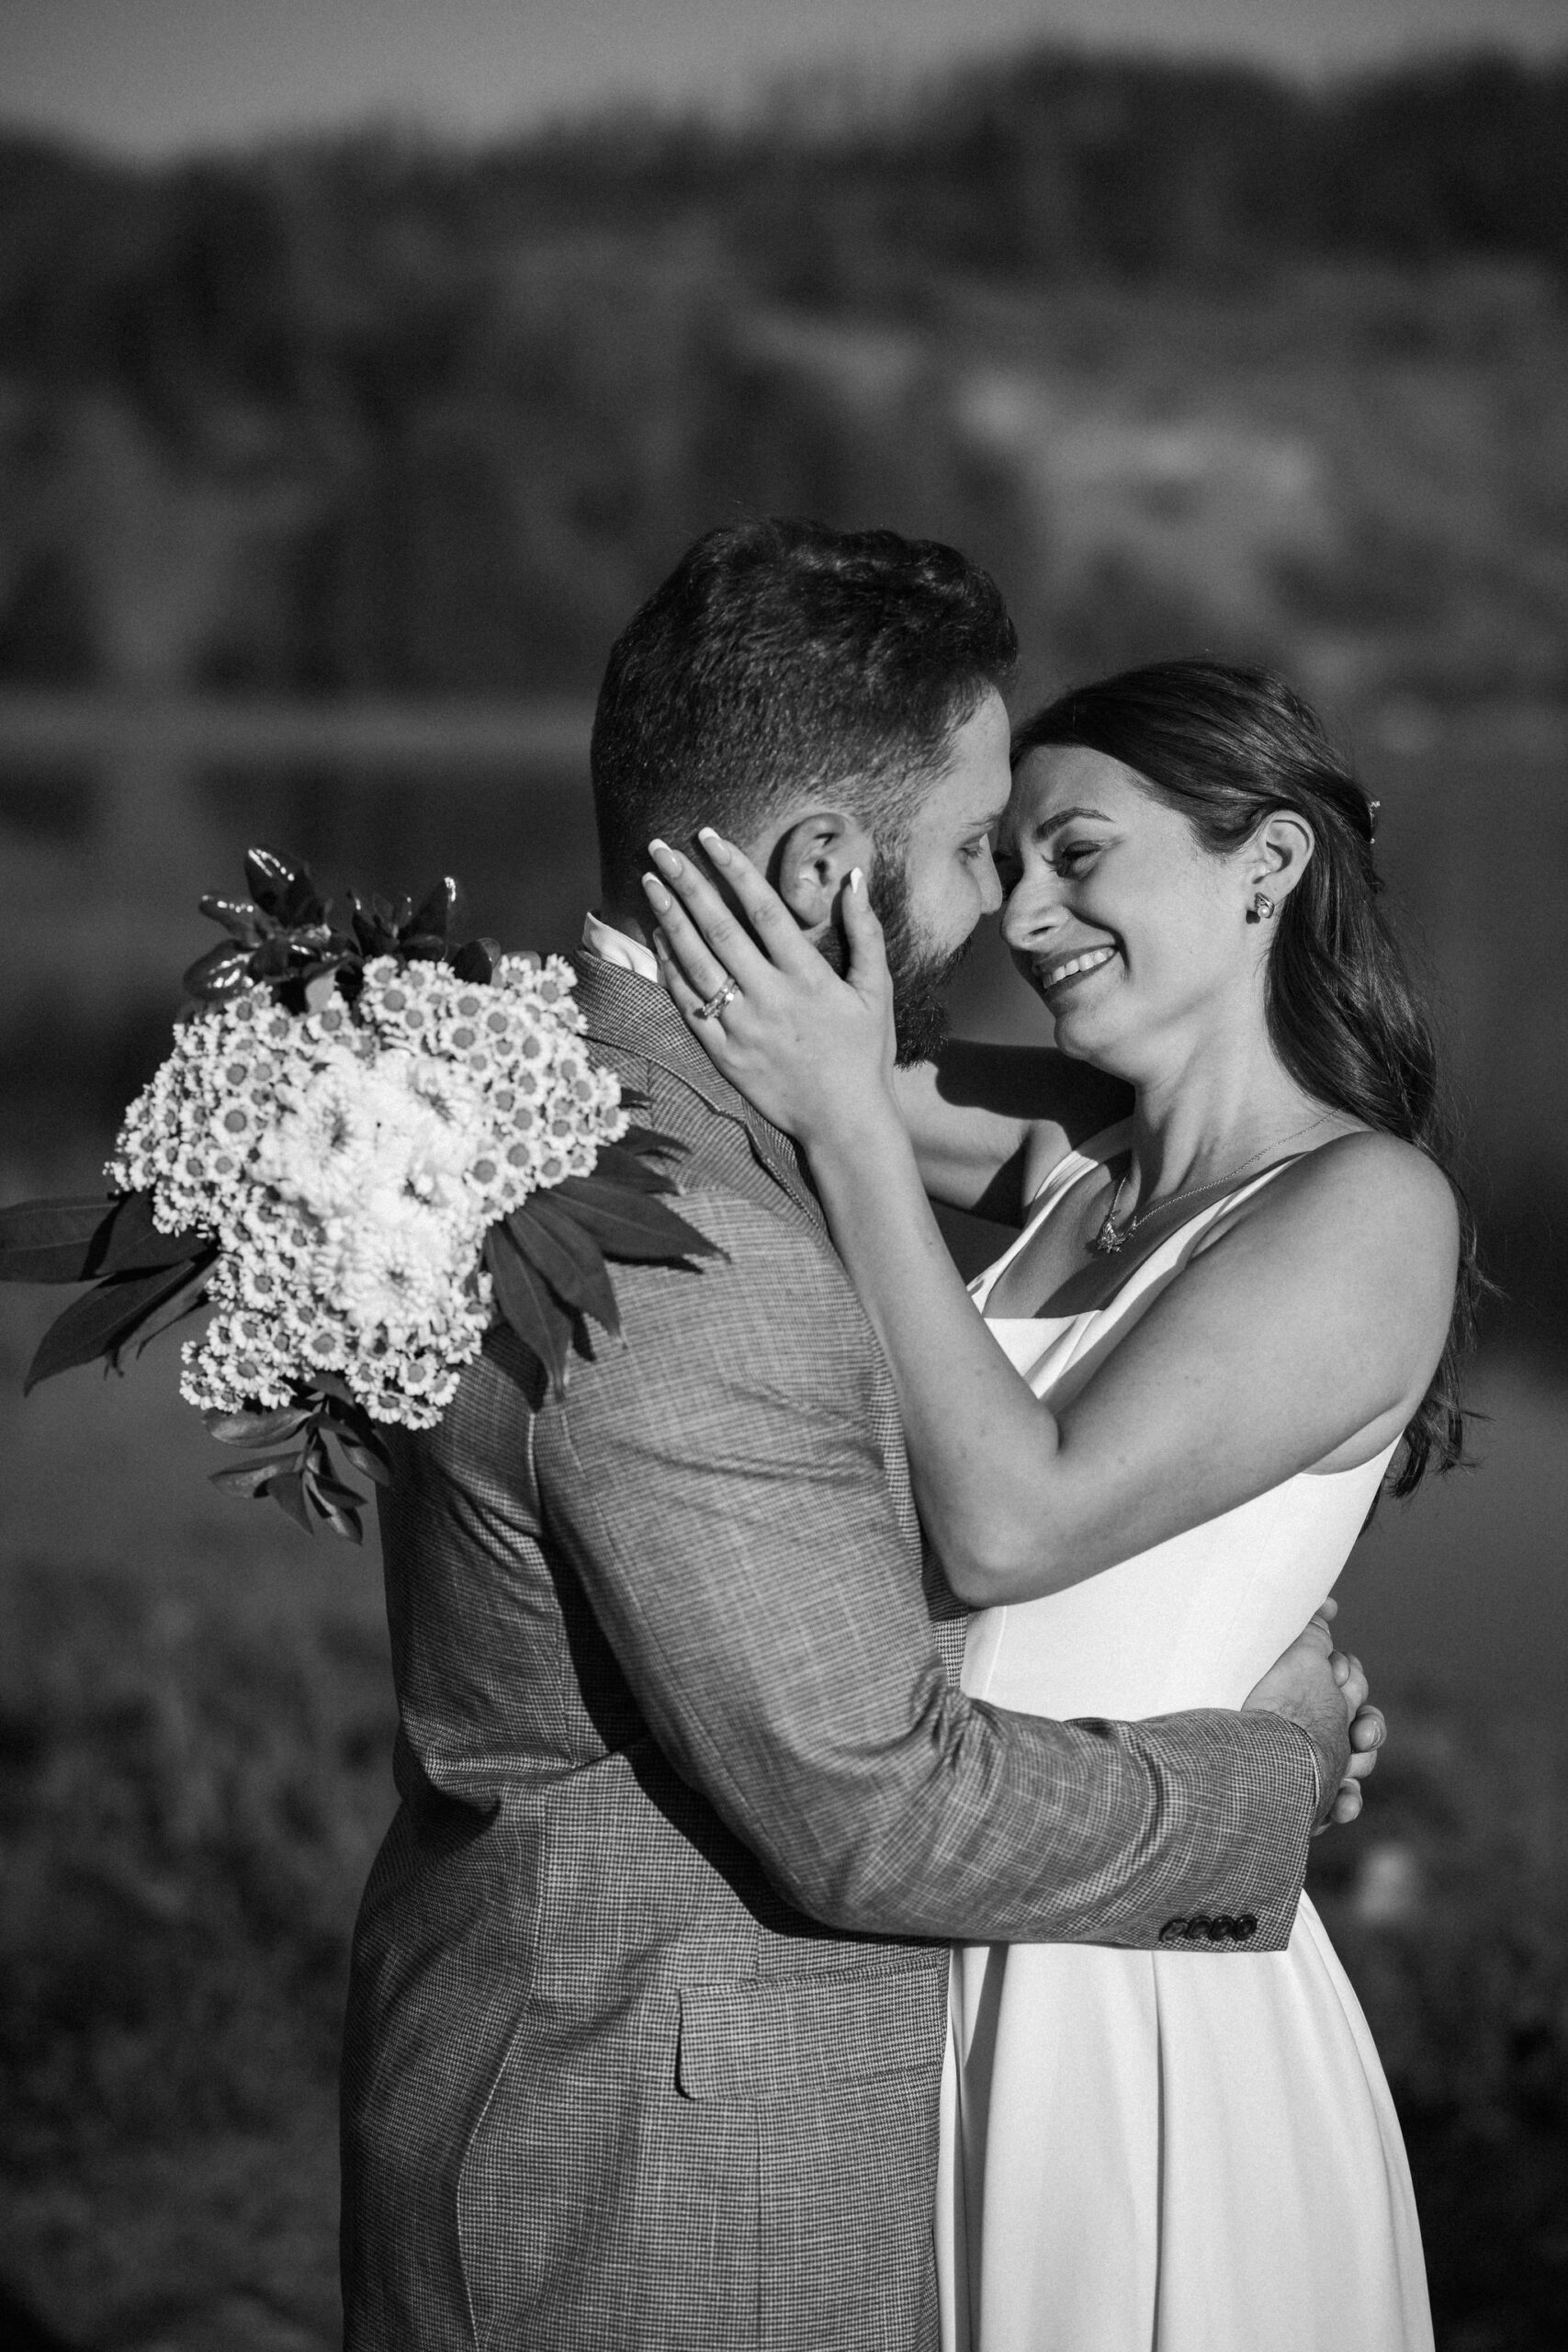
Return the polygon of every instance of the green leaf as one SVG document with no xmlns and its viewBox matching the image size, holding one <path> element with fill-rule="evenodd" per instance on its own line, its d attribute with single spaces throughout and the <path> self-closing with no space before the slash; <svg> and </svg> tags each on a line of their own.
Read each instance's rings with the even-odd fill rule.
<svg viewBox="0 0 1568 2352">
<path fill-rule="evenodd" d="M 294 950 L 288 933 L 280 931 L 263 942 L 247 962 L 247 971 L 252 978 L 259 979 L 281 979 L 289 977 L 294 967 Z"/>
<path fill-rule="evenodd" d="M 308 1535 L 314 1532 L 309 1509 L 304 1495 L 302 1472 L 278 1475 L 267 1483 L 265 1490 Z"/>
<path fill-rule="evenodd" d="M 282 920 L 291 928 L 320 925 L 324 922 L 328 911 L 326 905 L 317 890 L 308 867 L 302 865 L 293 868 L 280 911 Z"/>
<path fill-rule="evenodd" d="M 477 939 L 458 947 L 450 961 L 456 978 L 465 982 L 485 984 L 490 982 L 501 955 L 500 944 L 489 939 Z"/>
<path fill-rule="evenodd" d="M 266 1445 L 277 1443 L 299 1433 L 309 1425 L 314 1415 L 312 1407 L 243 1410 L 230 1415 L 209 1411 L 203 1416 L 209 1434 L 220 1443 Z"/>
<path fill-rule="evenodd" d="M 209 1474 L 210 1483 L 227 1492 L 256 1498 L 265 1492 L 274 1479 L 299 1469 L 299 1455 L 297 1450 L 289 1453 L 257 1458 L 253 1461 Z"/>
<path fill-rule="evenodd" d="M 218 944 L 187 968 L 181 983 L 188 995 L 213 1001 L 237 993 L 251 978 L 253 959 L 258 952 L 228 940 Z"/>
<path fill-rule="evenodd" d="M 676 1140 L 645 1128 L 632 1127 L 618 1142 L 603 1147 L 598 1155 L 594 1174 L 640 1192 L 662 1193 L 676 1190 L 673 1177 L 656 1163 L 660 1159 L 672 1163 L 684 1156 L 684 1148 Z"/>
<path fill-rule="evenodd" d="M 596 1177 L 565 1179 L 548 1196 L 596 1241 L 605 1257 L 629 1262 L 671 1263 L 696 1257 L 722 1255 L 716 1245 L 669 1208 L 662 1198 Z"/>
<path fill-rule="evenodd" d="M 357 1498 L 353 1508 L 323 1501 L 316 1501 L 316 1506 L 329 1530 L 337 1537 L 359 1544 L 363 1543 L 362 1504 Z"/>
<path fill-rule="evenodd" d="M 44 1379 L 104 1355 L 113 1357 L 148 1319 L 190 1281 L 197 1268 L 188 1262 L 171 1270 L 118 1277 L 101 1283 L 65 1310 L 44 1335 L 24 1382 L 24 1395 Z"/>
<path fill-rule="evenodd" d="M 207 1237 L 189 1228 L 173 1236 L 161 1232 L 153 1223 L 152 1194 L 141 1192 L 119 1196 L 111 1220 L 89 1251 L 85 1279 L 140 1272 L 212 1256 L 212 1245 Z"/>
<path fill-rule="evenodd" d="M 198 901 L 201 913 L 220 924 L 248 948 L 256 944 L 265 921 L 254 905 L 242 901 L 234 901 L 214 894 L 208 894 Z"/>
<path fill-rule="evenodd" d="M 528 1352 L 540 1363 L 547 1378 L 564 1387 L 568 1375 L 573 1330 L 572 1319 L 553 1295 L 547 1282 L 530 1265 L 502 1225 L 497 1224 L 485 1236 L 483 1260 L 493 1278 L 497 1302 L 503 1317 Z"/>
<path fill-rule="evenodd" d="M 154 1309 L 136 1328 L 129 1339 L 106 1352 L 106 1361 L 115 1371 L 122 1370 L 122 1357 L 127 1348 L 132 1349 L 138 1359 L 152 1342 L 178 1324 L 198 1313 L 208 1302 L 209 1264 L 198 1264 L 189 1272 L 186 1283 Z"/>
<path fill-rule="evenodd" d="M 552 1215 L 547 1196 L 536 1195 L 506 1218 L 506 1229 L 564 1306 L 577 1312 L 592 1314 L 606 1329 L 618 1336 L 620 1328 L 619 1315 L 602 1252 L 592 1238 L 560 1210 Z"/>
<path fill-rule="evenodd" d="M 351 1466 L 378 1484 L 388 1485 L 391 1483 L 393 1472 L 384 1451 L 355 1435 L 334 1426 L 332 1433 Z"/>
<path fill-rule="evenodd" d="M 307 1487 L 313 1499 L 320 1498 L 342 1508 L 357 1511 L 366 1498 L 355 1489 L 325 1469 L 312 1465 L 306 1475 Z"/>
<path fill-rule="evenodd" d="M 434 938 L 440 941 L 444 952 L 458 895 L 457 884 L 451 876 L 446 876 L 433 888 L 405 924 L 400 927 L 409 939 Z"/>
<path fill-rule="evenodd" d="M 245 856 L 245 874 L 254 903 L 266 913 L 281 917 L 290 890 L 299 879 L 299 870 L 288 861 L 264 848 L 253 847 Z"/>
<path fill-rule="evenodd" d="M 0 1211 L 0 1281 L 82 1282 L 114 1273 L 149 1271 L 196 1258 L 206 1246 L 203 1238 L 188 1231 L 173 1237 L 158 1232 L 152 1221 L 150 1195 L 140 1193 L 28 1202 Z"/>
</svg>

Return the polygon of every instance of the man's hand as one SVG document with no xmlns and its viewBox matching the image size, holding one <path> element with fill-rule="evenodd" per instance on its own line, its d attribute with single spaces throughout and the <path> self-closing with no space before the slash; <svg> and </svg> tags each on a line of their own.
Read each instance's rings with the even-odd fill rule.
<svg viewBox="0 0 1568 2352">
<path fill-rule="evenodd" d="M 1363 1807 L 1360 1783 L 1373 1770 L 1387 1730 L 1381 1710 L 1368 1703 L 1368 1682 L 1359 1658 L 1334 1649 L 1329 1627 L 1338 1605 L 1330 1598 L 1245 1701 L 1244 1710 L 1262 1709 L 1284 1714 L 1311 1738 L 1320 1758 L 1320 1786 L 1325 1792 L 1317 1828 L 1353 1822 Z"/>
</svg>

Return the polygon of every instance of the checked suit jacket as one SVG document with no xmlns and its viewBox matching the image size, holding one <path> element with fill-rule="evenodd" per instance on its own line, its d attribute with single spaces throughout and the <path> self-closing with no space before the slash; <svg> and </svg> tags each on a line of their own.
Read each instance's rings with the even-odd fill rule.
<svg viewBox="0 0 1568 2352">
<path fill-rule="evenodd" d="M 536 1415 L 510 1335 L 494 1332 L 438 1430 L 402 1440 L 382 1521 L 399 1718 L 398 1813 L 368 1883 L 355 1942 L 344 2076 L 344 2278 L 348 2352 L 931 2352 L 936 2342 L 932 2226 L 949 1939 L 1156 1943 L 1173 1918 L 1254 1914 L 1256 1951 L 1287 1939 L 1318 1793 L 1311 1743 L 1278 1716 L 1193 1713 L 1131 1725 L 1027 1719 L 966 1699 L 955 1685 L 963 1622 L 921 1549 L 889 1372 L 829 1241 L 795 1152 L 714 1072 L 661 993 L 636 976 L 584 956 L 578 991 L 596 1051 L 649 1099 L 648 1123 L 682 1140 L 682 1211 L 727 1253 L 694 1269 L 616 1267 L 626 1345 L 604 1342 Z"/>
</svg>

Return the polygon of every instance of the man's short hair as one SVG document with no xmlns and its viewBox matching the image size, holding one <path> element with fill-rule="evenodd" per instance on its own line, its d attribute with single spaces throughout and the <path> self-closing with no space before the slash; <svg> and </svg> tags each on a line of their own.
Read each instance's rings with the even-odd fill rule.
<svg viewBox="0 0 1568 2352">
<path fill-rule="evenodd" d="M 919 801 L 909 784 L 942 770 L 953 731 L 974 713 L 987 688 L 1004 684 L 1017 662 L 1017 635 L 995 582 L 953 548 L 934 541 L 909 541 L 890 531 L 840 532 L 807 521 L 772 518 L 716 528 L 701 537 L 637 612 L 613 647 L 596 709 L 591 756 L 605 905 L 637 910 L 650 837 L 684 842 L 705 822 L 741 841 L 756 838 L 775 808 L 815 790 L 830 790 L 875 831 L 897 833 Z"/>
</svg>

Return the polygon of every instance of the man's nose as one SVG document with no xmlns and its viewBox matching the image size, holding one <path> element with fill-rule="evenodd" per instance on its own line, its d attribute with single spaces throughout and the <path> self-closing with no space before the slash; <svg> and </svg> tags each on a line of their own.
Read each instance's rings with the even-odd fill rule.
<svg viewBox="0 0 1568 2352">
<path fill-rule="evenodd" d="M 993 856 L 987 855 L 982 877 L 981 897 L 982 915 L 988 916 L 996 913 L 1004 902 L 1004 890 Z"/>
</svg>

